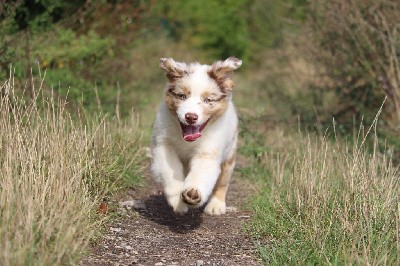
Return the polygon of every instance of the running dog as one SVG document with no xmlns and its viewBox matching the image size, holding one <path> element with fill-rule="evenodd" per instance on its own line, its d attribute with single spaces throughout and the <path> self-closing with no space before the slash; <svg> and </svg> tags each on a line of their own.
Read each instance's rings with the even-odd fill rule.
<svg viewBox="0 0 400 266">
<path fill-rule="evenodd" d="M 242 65 L 242 61 L 234 57 L 230 57 L 224 61 L 218 61 L 211 65 L 202 65 L 198 63 L 192 63 L 188 64 L 175 61 L 171 58 L 160 58 L 160 67 L 165 70 L 168 81 L 165 87 L 165 100 L 160 106 L 153 126 L 152 143 L 152 171 L 155 178 L 163 184 L 165 197 L 175 213 L 183 214 L 187 212 L 189 207 L 199 207 L 208 202 L 204 210 L 207 214 L 214 215 L 224 214 L 226 210 L 225 199 L 235 162 L 238 128 L 238 119 L 232 100 L 233 81 L 231 77 L 233 72 Z"/>
</svg>

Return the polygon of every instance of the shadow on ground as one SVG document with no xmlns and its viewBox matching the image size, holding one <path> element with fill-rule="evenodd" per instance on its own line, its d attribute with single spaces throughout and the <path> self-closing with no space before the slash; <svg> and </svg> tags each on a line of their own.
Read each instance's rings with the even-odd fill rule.
<svg viewBox="0 0 400 266">
<path fill-rule="evenodd" d="M 184 234 L 199 228 L 203 221 L 202 214 L 204 208 L 190 209 L 189 212 L 184 215 L 178 215 L 174 213 L 172 209 L 168 204 L 166 200 L 164 195 L 160 194 L 151 195 L 144 200 L 146 208 L 138 210 L 137 211 L 140 215 L 144 217 L 161 225 L 167 226 L 170 230 L 177 233 Z"/>
</svg>

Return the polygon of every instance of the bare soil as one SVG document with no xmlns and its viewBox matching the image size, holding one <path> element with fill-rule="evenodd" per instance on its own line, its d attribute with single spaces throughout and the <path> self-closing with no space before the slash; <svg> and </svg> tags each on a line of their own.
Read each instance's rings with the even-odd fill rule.
<svg viewBox="0 0 400 266">
<path fill-rule="evenodd" d="M 80 265 L 190 265 L 260 265 L 261 263 L 257 258 L 257 252 L 254 244 L 244 230 L 244 224 L 251 216 L 251 212 L 243 208 L 243 203 L 254 190 L 248 181 L 240 180 L 237 174 L 234 174 L 228 194 L 227 203 L 231 210 L 227 214 L 219 216 L 210 216 L 203 213 L 203 209 L 192 209 L 186 214 L 181 216 L 174 214 L 166 201 L 161 189 L 148 177 L 148 185 L 139 191 L 131 190 L 120 200 L 132 204 L 129 206 L 119 207 L 115 210 L 117 217 L 112 223 L 107 225 L 107 230 L 100 238 L 91 245 L 91 254 L 80 262 Z"/>
</svg>

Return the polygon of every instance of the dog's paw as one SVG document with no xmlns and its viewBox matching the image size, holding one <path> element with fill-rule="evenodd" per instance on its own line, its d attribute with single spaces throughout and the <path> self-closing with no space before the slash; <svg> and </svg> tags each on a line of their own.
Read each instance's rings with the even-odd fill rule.
<svg viewBox="0 0 400 266">
<path fill-rule="evenodd" d="M 184 202 L 190 205 L 195 205 L 201 202 L 201 197 L 200 193 L 197 189 L 191 188 L 189 188 L 184 191 L 183 191 L 182 195 L 181 195 Z"/>
<path fill-rule="evenodd" d="M 226 212 L 226 203 L 223 201 L 222 201 L 215 197 L 212 197 L 209 202 L 205 208 L 204 212 L 210 215 L 218 215 L 225 214 Z"/>
<path fill-rule="evenodd" d="M 183 202 L 182 201 L 179 194 L 171 197 L 168 197 L 167 200 L 169 204 L 173 209 L 173 211 L 177 214 L 181 214 L 181 215 L 187 212 L 188 210 L 188 206 Z"/>
</svg>

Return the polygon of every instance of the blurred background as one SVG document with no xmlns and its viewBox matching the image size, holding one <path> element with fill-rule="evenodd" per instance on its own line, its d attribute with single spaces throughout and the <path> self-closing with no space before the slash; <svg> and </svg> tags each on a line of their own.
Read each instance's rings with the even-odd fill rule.
<svg viewBox="0 0 400 266">
<path fill-rule="evenodd" d="M 44 88 L 68 99 L 70 109 L 83 108 L 90 112 L 100 109 L 105 112 L 115 114 L 118 105 L 118 115 L 124 117 L 133 111 L 144 116 L 143 122 L 152 120 L 156 107 L 162 99 L 162 89 L 166 80 L 158 65 L 159 57 L 172 57 L 179 61 L 196 61 L 207 63 L 233 56 L 243 59 L 244 63 L 235 78 L 237 84 L 235 100 L 239 106 L 241 117 L 256 120 L 269 127 L 279 123 L 300 125 L 314 129 L 322 130 L 333 125 L 334 117 L 338 132 L 349 133 L 360 123 L 371 124 L 386 97 L 379 121 L 381 134 L 395 145 L 399 145 L 400 97 L 400 56 L 399 23 L 400 6 L 397 1 L 385 0 L 318 0 L 314 1 L 298 0 L 203 0 L 167 1 L 145 0 L 103 0 L 99 1 L 83 0 L 64 1 L 60 0 L 21 0 L 17 1 L 1 1 L 0 8 L 0 78 L 5 81 L 12 69 L 17 87 L 28 96 L 32 94 L 32 82 L 39 82 L 44 75 Z"/>
</svg>

